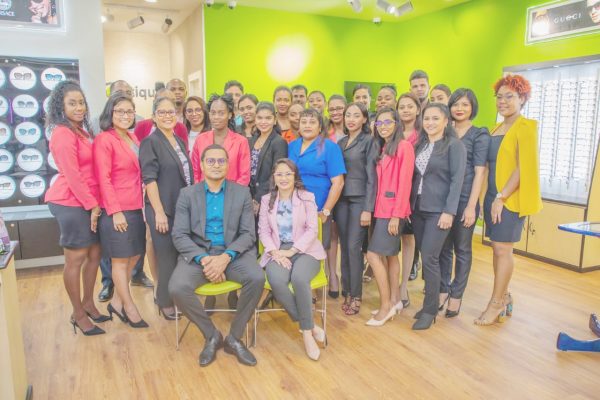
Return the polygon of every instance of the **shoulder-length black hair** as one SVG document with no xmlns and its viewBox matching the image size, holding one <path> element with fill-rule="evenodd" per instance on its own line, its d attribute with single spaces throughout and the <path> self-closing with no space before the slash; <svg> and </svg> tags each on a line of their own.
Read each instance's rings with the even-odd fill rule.
<svg viewBox="0 0 600 400">
<path fill-rule="evenodd" d="M 345 124 L 346 113 L 349 108 L 355 105 L 360 111 L 365 120 L 361 128 L 361 134 L 366 134 L 370 135 L 371 133 L 370 127 L 369 112 L 365 105 L 361 102 L 354 102 L 347 104 L 344 110 L 344 122 L 343 120 L 344 126 L 344 133 L 348 136 L 349 132 Z"/>
<path fill-rule="evenodd" d="M 256 106 L 257 106 L 259 102 L 257 97 L 255 95 L 251 94 L 243 94 L 238 101 L 238 109 L 240 103 L 245 100 L 249 100 Z M 241 135 L 245 135 L 246 122 L 243 119 L 242 122 L 238 127 L 238 131 Z M 254 132 L 251 133 L 254 134 Z"/>
<path fill-rule="evenodd" d="M 404 128 L 401 122 L 398 111 L 393 108 L 386 107 L 377 112 L 375 119 L 376 123 L 381 114 L 390 113 L 392 117 L 395 122 L 395 128 L 393 133 L 387 144 L 384 139 L 380 135 L 376 125 L 374 125 L 374 136 L 379 144 L 381 149 L 383 150 L 379 158 L 379 161 L 385 155 L 392 157 L 396 154 L 398 146 L 401 141 L 405 139 L 404 134 Z"/>
<path fill-rule="evenodd" d="M 93 136 L 93 132 L 91 127 L 89 113 L 89 106 L 85 95 L 78 82 L 71 80 L 66 80 L 58 83 L 51 92 L 48 107 L 48 111 L 46 115 L 46 127 L 52 127 L 62 125 L 76 131 L 83 129 Z M 82 127 L 75 126 L 66 118 L 64 111 L 64 103 L 65 95 L 70 92 L 80 92 L 83 96 L 86 108 L 86 113 L 85 111 Z"/>
<path fill-rule="evenodd" d="M 273 128 L 272 133 L 277 133 L 275 134 L 281 135 L 281 129 L 278 123 L 277 122 L 277 115 L 275 107 L 272 102 L 259 102 L 256 107 L 256 113 L 257 115 L 259 111 L 261 111 L 265 110 L 271 113 L 275 119 L 275 124 Z M 258 134 L 259 132 L 257 127 L 255 126 L 253 134 Z"/>
<path fill-rule="evenodd" d="M 450 138 L 457 136 L 455 131 L 451 124 L 451 120 L 449 108 L 445 104 L 437 103 L 428 103 L 428 105 L 424 108 L 423 113 L 423 118 L 426 111 L 433 108 L 436 108 L 447 118 L 448 122 L 443 132 L 442 144 L 435 153 L 440 154 L 446 152 L 449 146 Z M 419 140 L 417 144 L 415 153 L 419 153 L 428 142 L 429 144 L 427 133 L 423 127 L 420 134 Z"/>
<path fill-rule="evenodd" d="M 470 103 L 472 108 L 471 115 L 469 116 L 469 120 L 473 120 L 477 116 L 478 112 L 478 102 L 477 98 L 475 94 L 471 89 L 467 88 L 457 88 L 452 94 L 449 99 L 448 105 L 449 109 L 460 99 L 465 96 Z"/>
<path fill-rule="evenodd" d="M 220 101 L 224 102 L 230 115 L 227 126 L 230 130 L 235 131 L 235 121 L 234 104 L 233 97 L 229 94 L 217 95 L 219 94 L 212 94 L 209 99 L 207 106 L 209 113 L 213 103 Z"/>
<path fill-rule="evenodd" d="M 122 92 L 116 92 L 115 94 L 111 95 L 107 101 L 103 110 L 99 118 L 99 126 L 101 131 L 106 131 L 114 127 L 113 122 L 114 110 L 116 106 L 120 103 L 125 101 L 130 103 L 135 111 L 135 105 L 132 98 Z M 135 115 L 131 125 L 128 129 L 132 129 L 135 125 Z"/>
<path fill-rule="evenodd" d="M 299 196 L 297 197 L 302 200 L 307 200 L 300 197 L 299 192 L 300 191 L 305 189 L 299 170 L 297 166 L 291 159 L 287 158 L 281 158 L 274 163 L 271 173 L 270 180 L 270 195 L 269 204 L 269 212 L 271 212 L 273 208 L 277 195 L 278 189 L 275 183 L 274 179 L 274 175 L 279 165 L 284 164 L 294 173 L 293 195 Z"/>
<path fill-rule="evenodd" d="M 184 123 L 189 133 L 191 130 L 191 123 L 188 119 L 186 115 L 186 111 L 188 104 L 192 101 L 199 103 L 202 109 L 204 116 L 201 132 L 200 133 L 210 130 L 210 123 L 208 113 L 208 109 L 205 101 L 201 97 L 195 96 L 190 96 L 185 101 L 182 108 L 183 112 Z"/>
<path fill-rule="evenodd" d="M 401 94 L 398 98 L 396 105 L 396 110 L 398 109 L 400 102 L 401 99 L 406 98 L 412 100 L 415 104 L 417 108 L 418 112 L 416 118 L 415 124 L 415 128 L 417 132 L 417 134 L 420 132 L 422 123 L 422 114 L 421 103 L 417 96 L 410 92 L 406 92 L 406 93 Z"/>
</svg>

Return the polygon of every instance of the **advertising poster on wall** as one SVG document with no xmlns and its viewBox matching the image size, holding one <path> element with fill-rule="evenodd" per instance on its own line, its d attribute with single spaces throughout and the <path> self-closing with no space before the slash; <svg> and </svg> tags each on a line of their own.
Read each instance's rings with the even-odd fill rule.
<svg viewBox="0 0 600 400">
<path fill-rule="evenodd" d="M 44 204 L 44 195 L 58 169 L 49 150 L 49 142 L 52 130 L 45 128 L 45 118 L 51 90 L 61 81 L 68 79 L 79 80 L 79 64 L 77 60 L 34 58 L 0 56 L 0 207 Z"/>
<path fill-rule="evenodd" d="M 532 44 L 538 42 L 546 41 L 586 34 L 600 33 L 600 0 L 566 0 L 556 2 L 548 3 L 529 8 L 527 18 L 527 31 L 526 44 Z"/>
<path fill-rule="evenodd" d="M 63 0 L 0 0 L 0 27 L 51 30 L 64 30 L 64 25 Z"/>
</svg>

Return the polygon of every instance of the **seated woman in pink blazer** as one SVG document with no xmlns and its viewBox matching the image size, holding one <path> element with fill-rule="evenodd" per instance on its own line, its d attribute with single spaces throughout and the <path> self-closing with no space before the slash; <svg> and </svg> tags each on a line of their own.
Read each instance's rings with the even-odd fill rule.
<svg viewBox="0 0 600 400">
<path fill-rule="evenodd" d="M 226 178 L 239 184 L 244 186 L 248 186 L 250 181 L 250 150 L 248 144 L 248 140 L 243 136 L 235 132 L 235 123 L 234 104 L 231 95 L 226 94 L 221 96 L 215 95 L 211 96 L 207 105 L 209 112 L 209 119 L 212 130 L 200 134 L 195 141 L 192 151 L 191 158 L 195 182 L 200 182 L 203 178 L 202 172 L 200 166 L 200 157 L 205 148 L 213 144 L 218 144 L 224 147 L 228 154 L 229 164 L 229 169 Z"/>
<path fill-rule="evenodd" d="M 262 196 L 259 221 L 259 237 L 264 246 L 264 251 L 260 264 L 264 267 L 275 298 L 281 303 L 293 320 L 298 321 L 303 334 L 305 349 L 309 359 L 318 360 L 320 351 L 316 341 L 325 342 L 325 331 L 314 324 L 312 312 L 312 298 L 310 282 L 320 270 L 320 261 L 325 259 L 326 253 L 318 237 L 318 213 L 314 195 L 304 189 L 297 166 L 290 160 L 286 158 L 276 161 L 271 178 L 271 193 Z M 290 281 L 293 288 L 293 293 L 289 288 Z"/>
</svg>

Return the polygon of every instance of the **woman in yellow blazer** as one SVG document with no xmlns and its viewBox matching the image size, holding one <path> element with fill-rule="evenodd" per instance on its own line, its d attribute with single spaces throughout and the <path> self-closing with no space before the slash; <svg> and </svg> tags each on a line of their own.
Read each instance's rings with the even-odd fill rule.
<svg viewBox="0 0 600 400">
<path fill-rule="evenodd" d="M 539 178 L 537 135 L 537 122 L 524 118 L 521 114 L 521 109 L 529 98 L 531 89 L 528 81 L 519 75 L 507 75 L 494 85 L 497 109 L 504 120 L 491 131 L 491 140 L 488 153 L 488 166 L 489 170 L 488 187 L 484 202 L 485 235 L 491 239 L 493 249 L 494 285 L 491 299 L 486 309 L 474 323 L 478 325 L 490 325 L 496 322 L 502 322 L 505 316 L 512 314 L 513 301 L 508 289 L 514 266 L 513 253 L 514 243 L 520 241 L 525 217 L 539 212 L 542 207 Z"/>
</svg>

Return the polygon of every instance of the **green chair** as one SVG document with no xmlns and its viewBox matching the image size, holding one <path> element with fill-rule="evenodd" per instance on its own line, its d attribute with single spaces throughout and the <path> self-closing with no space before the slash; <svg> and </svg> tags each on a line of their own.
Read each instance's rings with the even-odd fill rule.
<svg viewBox="0 0 600 400">
<path fill-rule="evenodd" d="M 311 281 L 311 290 L 321 289 L 321 308 L 315 308 L 315 312 L 319 313 L 321 316 L 322 327 L 326 334 L 326 319 L 327 315 L 326 300 L 326 295 L 328 283 L 328 279 L 325 270 L 325 260 L 320 260 L 320 269 L 316 276 Z M 256 347 L 258 331 L 258 327 L 259 317 L 261 313 L 279 311 L 285 311 L 285 309 L 281 308 L 260 309 L 256 307 L 254 316 L 253 339 L 252 347 Z M 319 218 L 318 227 L 318 239 L 322 242 L 322 224 Z M 264 289 L 270 291 L 272 290 L 266 276 L 265 277 L 265 284 Z M 259 255 L 264 252 L 264 245 L 259 241 Z M 292 292 L 294 291 L 290 282 L 289 287 Z"/>
<path fill-rule="evenodd" d="M 242 288 L 242 284 L 231 281 L 225 281 L 220 283 L 207 283 L 197 288 L 194 293 L 200 296 L 215 296 L 223 294 L 227 294 L 231 292 L 236 291 Z M 191 322 L 189 320 L 180 337 L 179 332 L 179 322 L 176 318 L 175 325 L 176 323 L 176 349 L 179 350 L 179 346 Z M 206 312 L 236 312 L 236 309 L 207 309 Z M 246 326 L 246 344 L 249 344 L 248 337 L 248 326 Z M 177 307 L 175 307 L 176 314 L 178 312 Z"/>
</svg>

